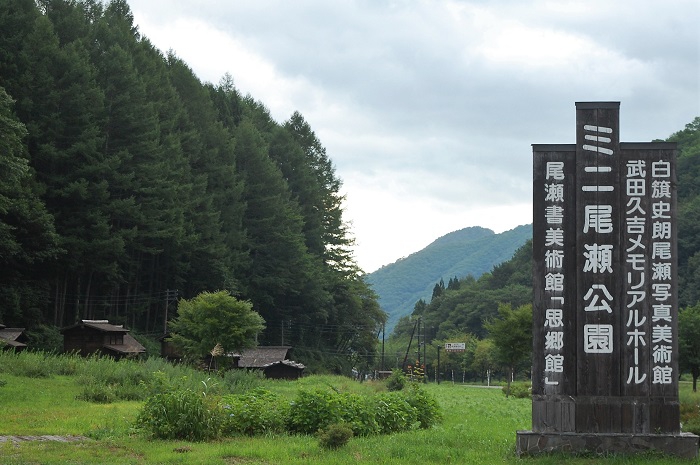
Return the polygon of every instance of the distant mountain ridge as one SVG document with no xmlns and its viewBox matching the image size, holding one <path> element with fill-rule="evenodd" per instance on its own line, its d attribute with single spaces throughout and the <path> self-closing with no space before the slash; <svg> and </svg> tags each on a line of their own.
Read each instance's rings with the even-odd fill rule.
<svg viewBox="0 0 700 465">
<path fill-rule="evenodd" d="M 456 277 L 460 279 L 470 275 L 476 278 L 492 270 L 494 266 L 511 258 L 514 252 L 532 237 L 532 224 L 519 226 L 511 230 L 498 234 L 489 229 L 480 227 L 470 227 L 449 233 L 439 238 L 423 249 L 371 273 L 367 274 L 367 281 L 378 295 L 381 308 L 389 314 L 385 333 L 390 334 L 394 326 L 402 316 L 410 314 L 419 299 L 430 300 L 435 284 L 443 279 L 446 286 L 449 279 Z"/>
</svg>

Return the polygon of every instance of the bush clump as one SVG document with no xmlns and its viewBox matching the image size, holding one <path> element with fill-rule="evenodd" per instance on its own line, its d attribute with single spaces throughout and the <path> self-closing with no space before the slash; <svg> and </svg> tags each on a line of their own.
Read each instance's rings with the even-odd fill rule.
<svg viewBox="0 0 700 465">
<path fill-rule="evenodd" d="M 510 385 L 510 396 L 517 398 L 527 398 L 531 397 L 531 392 L 532 390 L 531 383 L 527 382 L 512 382 Z M 502 392 L 508 397 L 508 385 L 502 387 Z"/>
<path fill-rule="evenodd" d="M 407 380 L 402 370 L 398 369 L 394 369 L 391 374 L 386 380 L 386 386 L 389 391 L 398 391 L 402 390 L 406 386 Z"/>
<path fill-rule="evenodd" d="M 402 392 L 388 392 L 377 396 L 375 403 L 376 407 L 375 413 L 379 428 L 381 434 L 390 434 L 411 429 L 417 426 L 417 412 L 407 401 Z"/>
<path fill-rule="evenodd" d="M 353 436 L 353 430 L 349 425 L 340 423 L 330 425 L 326 428 L 318 432 L 317 436 L 319 440 L 319 445 L 324 449 L 334 450 L 346 445 Z"/>
<path fill-rule="evenodd" d="M 680 409 L 680 413 L 682 428 L 683 432 L 689 432 L 697 435 L 700 434 L 700 403 L 691 401 L 689 402 L 681 402 Z"/>
<path fill-rule="evenodd" d="M 388 434 L 418 428 L 430 428 L 442 419 L 440 408 L 434 398 L 417 384 L 413 384 L 410 388 L 402 391 L 387 392 L 371 397 L 366 397 L 329 390 L 301 391 L 290 407 L 287 423 L 288 431 L 293 433 L 308 434 L 324 429 L 333 424 L 342 423 L 348 425 L 356 436 L 365 436 L 375 434 Z"/>
<path fill-rule="evenodd" d="M 432 427 L 442 421 L 442 413 L 437 400 L 417 384 L 413 384 L 409 387 L 406 398 L 406 401 L 415 409 L 420 428 L 425 429 Z"/>
<path fill-rule="evenodd" d="M 245 394 L 231 395 L 224 396 L 220 402 L 223 417 L 222 422 L 222 431 L 223 436 L 242 435 L 258 435 L 274 433 L 281 433 L 285 431 L 285 419 L 288 414 L 289 407 L 287 403 L 282 401 L 279 396 L 262 388 L 256 388 Z"/>
<path fill-rule="evenodd" d="M 350 427 L 354 436 L 367 436 L 379 433 L 380 430 L 376 415 L 375 404 L 372 397 L 364 396 L 356 394 L 342 393 L 340 396 L 340 415 L 344 424 Z"/>
<path fill-rule="evenodd" d="M 136 421 L 137 426 L 153 438 L 164 439 L 176 439 L 194 441 L 201 441 L 214 438 L 219 435 L 221 415 L 217 413 L 218 409 L 203 395 L 188 389 L 180 389 L 156 394 L 147 400 Z"/>
<path fill-rule="evenodd" d="M 300 391 L 295 399 L 290 405 L 290 409 L 287 424 L 289 431 L 293 433 L 312 434 L 319 430 L 324 429 L 331 424 L 342 422 L 340 405 L 341 401 L 340 394 L 333 390 L 328 391 L 319 389 L 311 391 Z"/>
</svg>

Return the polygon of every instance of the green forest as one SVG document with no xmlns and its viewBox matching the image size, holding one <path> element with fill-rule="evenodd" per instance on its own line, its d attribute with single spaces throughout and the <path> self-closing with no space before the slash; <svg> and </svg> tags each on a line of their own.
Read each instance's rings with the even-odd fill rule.
<svg viewBox="0 0 700 465">
<path fill-rule="evenodd" d="M 366 370 L 380 365 L 378 357 L 386 352 L 386 366 L 400 366 L 415 335 L 431 350 L 430 366 L 437 346 L 449 340 L 467 340 L 472 360 L 446 359 L 457 369 L 480 372 L 478 346 L 488 338 L 488 321 L 498 317 L 504 305 L 517 308 L 531 303 L 531 254 L 529 242 L 510 259 L 481 276 L 458 276 L 436 283 L 430 301 L 418 300 L 412 315 L 401 318 L 382 353 L 378 339 L 387 317 L 352 254 L 353 238 L 344 217 L 341 183 L 329 155 L 307 121 L 297 111 L 282 123 L 276 122 L 263 103 L 237 91 L 233 75 L 225 74 L 217 84 L 201 81 L 173 51 L 163 54 L 141 35 L 126 0 L 2 0 L 0 8 L 0 324 L 27 328 L 33 348 L 57 348 L 58 329 L 82 319 L 104 319 L 129 327 L 136 335 L 162 336 L 167 320 L 175 319 L 178 299 L 191 299 L 205 291 L 228 291 L 238 299 L 250 302 L 266 323 L 256 342 L 265 345 L 289 345 L 311 370 L 349 371 L 349 363 Z M 678 142 L 678 229 L 679 301 L 681 309 L 700 306 L 700 116 L 666 140 Z"/>
<path fill-rule="evenodd" d="M 489 323 L 503 318 L 503 306 L 516 310 L 532 303 L 532 242 L 528 242 L 518 249 L 510 260 L 497 265 L 489 272 L 478 277 L 450 278 L 447 284 L 442 280 L 434 285 L 430 301 L 421 299 L 416 302 L 412 314 L 401 318 L 385 345 L 386 366 L 402 366 L 404 359 L 409 363 L 420 362 L 427 365 L 428 375 L 433 375 L 437 360 L 437 347 L 449 342 L 466 342 L 466 353 L 442 354 L 443 372 L 453 371 L 471 378 L 484 378 L 487 372 L 503 368 L 496 359 L 493 342 L 488 331 Z M 681 345 L 686 340 L 683 325 L 689 325 L 690 315 L 698 315 L 696 331 L 688 339 L 700 339 L 700 288 L 700 116 L 666 140 L 678 144 L 677 174 L 678 182 L 678 268 Z M 700 366 L 700 346 L 694 342 L 693 347 L 681 348 L 681 366 L 696 371 Z M 526 353 L 521 368 L 524 373 L 529 369 L 529 360 Z"/>
<path fill-rule="evenodd" d="M 266 329 L 257 339 L 260 344 L 295 346 L 295 355 L 309 364 L 333 368 L 350 353 L 372 358 L 385 315 L 352 256 L 353 239 L 343 216 L 341 184 L 328 154 L 303 116 L 296 111 L 284 123 L 275 122 L 263 103 L 239 93 L 230 74 L 223 76 L 218 84 L 202 83 L 174 51 L 164 55 L 140 34 L 126 0 L 3 0 L 0 4 L 0 278 L 0 324 L 26 327 L 37 348 L 60 328 L 81 319 L 107 319 L 143 335 L 163 335 L 168 306 L 173 317 L 176 301 L 207 291 L 226 290 L 239 299 L 249 301 L 265 321 Z"/>
</svg>

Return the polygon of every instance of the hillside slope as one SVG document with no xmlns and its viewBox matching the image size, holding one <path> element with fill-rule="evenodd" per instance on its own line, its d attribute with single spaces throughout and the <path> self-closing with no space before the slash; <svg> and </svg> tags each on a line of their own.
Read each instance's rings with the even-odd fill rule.
<svg viewBox="0 0 700 465">
<path fill-rule="evenodd" d="M 367 275 L 367 281 L 378 295 L 380 305 L 389 315 L 385 333 L 390 334 L 399 318 L 412 312 L 415 304 L 419 299 L 430 300 L 434 286 L 442 279 L 446 282 L 451 278 L 462 278 L 470 275 L 476 278 L 489 271 L 496 265 L 511 258 L 516 250 L 532 237 L 532 225 L 523 225 L 496 235 L 492 230 L 480 227 L 470 227 L 455 231 L 439 238 L 425 248 Z"/>
</svg>

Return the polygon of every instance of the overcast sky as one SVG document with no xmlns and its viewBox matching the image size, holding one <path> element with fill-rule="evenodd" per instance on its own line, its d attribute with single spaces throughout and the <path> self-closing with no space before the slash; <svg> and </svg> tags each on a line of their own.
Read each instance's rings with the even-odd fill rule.
<svg viewBox="0 0 700 465">
<path fill-rule="evenodd" d="M 532 143 L 575 143 L 575 101 L 620 101 L 621 142 L 639 142 L 664 139 L 700 115 L 700 2 L 696 0 L 490 0 L 452 1 L 316 0 L 129 0 L 139 31 L 164 53 L 171 48 L 203 81 L 217 83 L 226 72 L 230 73 L 238 90 L 262 102 L 280 124 L 298 110 L 316 133 L 333 162 L 347 198 L 345 213 L 357 242 L 356 259 L 367 273 L 419 250 L 444 234 L 469 226 L 484 226 L 498 233 L 532 221 Z"/>
</svg>

